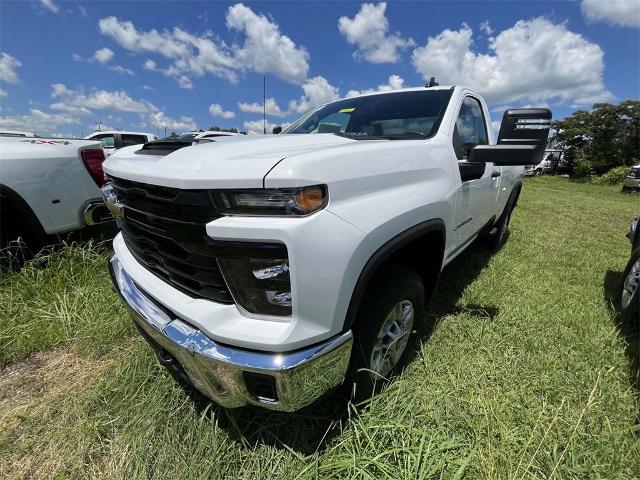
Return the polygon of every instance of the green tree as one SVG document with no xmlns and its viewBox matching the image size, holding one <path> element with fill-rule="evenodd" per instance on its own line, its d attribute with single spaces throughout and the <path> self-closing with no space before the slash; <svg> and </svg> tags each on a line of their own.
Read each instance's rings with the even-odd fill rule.
<svg viewBox="0 0 640 480">
<path fill-rule="evenodd" d="M 600 175 L 615 167 L 632 165 L 638 162 L 640 155 L 640 100 L 627 100 L 617 104 L 596 103 L 591 111 L 577 111 L 561 120 L 553 122 L 553 133 L 550 144 L 565 150 L 565 158 L 575 176 L 583 176 L 592 173 Z"/>
</svg>

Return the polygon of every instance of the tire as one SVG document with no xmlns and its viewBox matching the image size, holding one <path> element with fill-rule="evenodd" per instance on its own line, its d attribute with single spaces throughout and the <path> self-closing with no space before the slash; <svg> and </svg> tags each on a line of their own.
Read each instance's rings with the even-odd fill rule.
<svg viewBox="0 0 640 480">
<path fill-rule="evenodd" d="M 7 202 L 3 200 L 0 212 L 0 272 L 13 270 L 18 271 L 26 261 L 33 257 L 33 250 L 38 251 L 39 246 L 35 238 L 22 222 L 9 210 Z"/>
<path fill-rule="evenodd" d="M 543 170 L 541 169 L 539 169 L 535 171 L 535 176 L 542 176 L 543 174 Z"/>
<path fill-rule="evenodd" d="M 354 339 L 350 366 L 346 385 L 352 387 L 351 396 L 356 401 L 364 400 L 375 393 L 401 368 L 413 346 L 414 336 L 414 325 L 424 317 L 425 305 L 425 294 L 422 280 L 418 274 L 408 269 L 394 266 L 387 269 L 377 276 L 378 282 L 373 282 L 362 303 L 353 329 Z"/>
<path fill-rule="evenodd" d="M 636 361 L 640 367 L 640 247 L 633 252 L 629 261 L 623 273 L 619 289 L 619 293 L 618 302 L 620 310 L 621 318 L 624 330 L 630 332 L 630 344 L 631 350 L 635 352 Z"/>
<path fill-rule="evenodd" d="M 497 221 L 489 231 L 489 232 L 481 235 L 481 239 L 486 246 L 492 250 L 497 251 L 503 247 L 508 239 L 509 235 L 509 228 L 510 220 L 515 204 L 515 197 L 512 196 L 508 201 L 501 215 Z"/>
</svg>

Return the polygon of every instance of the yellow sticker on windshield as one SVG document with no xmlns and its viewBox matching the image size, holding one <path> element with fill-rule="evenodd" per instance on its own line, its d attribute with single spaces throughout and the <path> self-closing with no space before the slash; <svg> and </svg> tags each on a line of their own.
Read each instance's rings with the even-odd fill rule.
<svg viewBox="0 0 640 480">
<path fill-rule="evenodd" d="M 351 108 L 344 108 L 340 110 L 339 109 L 339 113 L 350 113 L 354 111 L 355 109 L 355 107 Z"/>
</svg>

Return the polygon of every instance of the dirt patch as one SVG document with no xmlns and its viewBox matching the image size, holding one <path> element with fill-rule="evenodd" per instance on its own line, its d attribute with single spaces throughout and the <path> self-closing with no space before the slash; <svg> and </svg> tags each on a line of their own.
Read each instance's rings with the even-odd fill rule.
<svg viewBox="0 0 640 480">
<path fill-rule="evenodd" d="M 100 373 L 111 363 L 112 359 L 90 360 L 85 359 L 66 349 L 56 349 L 49 351 L 36 353 L 23 360 L 8 365 L 0 371 L 0 431 L 7 427 L 8 420 L 17 413 L 39 402 L 42 397 L 54 395 L 63 389 L 75 389 Z"/>
</svg>

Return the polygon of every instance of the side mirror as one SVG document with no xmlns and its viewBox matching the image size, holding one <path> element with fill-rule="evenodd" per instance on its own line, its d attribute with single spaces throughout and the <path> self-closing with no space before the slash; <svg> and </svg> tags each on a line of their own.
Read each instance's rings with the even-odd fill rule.
<svg viewBox="0 0 640 480">
<path fill-rule="evenodd" d="M 497 145 L 478 145 L 471 150 L 468 161 L 473 162 L 491 162 L 498 166 L 511 166 L 537 164 L 541 161 L 545 150 L 552 118 L 551 110 L 544 108 L 529 108 L 525 109 L 511 109 L 504 112 Z"/>
<path fill-rule="evenodd" d="M 272 134 L 280 134 L 282 132 L 282 128 L 281 126 L 277 126 L 272 129 Z"/>
</svg>

